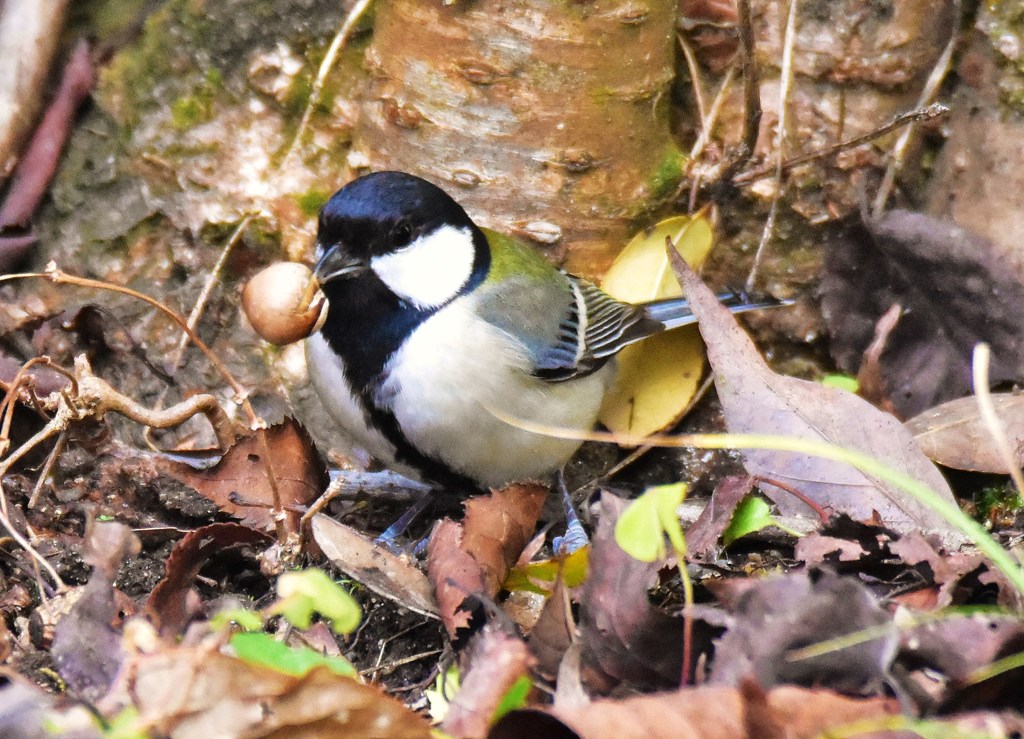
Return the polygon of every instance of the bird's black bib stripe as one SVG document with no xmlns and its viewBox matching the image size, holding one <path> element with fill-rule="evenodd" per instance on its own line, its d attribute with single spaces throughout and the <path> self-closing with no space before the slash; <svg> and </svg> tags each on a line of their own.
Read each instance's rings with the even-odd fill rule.
<svg viewBox="0 0 1024 739">
<path fill-rule="evenodd" d="M 378 405 L 375 399 L 384 381 L 384 367 L 415 329 L 444 306 L 428 310 L 418 309 L 399 299 L 379 279 L 328 281 L 322 288 L 330 306 L 345 306 L 344 310 L 332 310 L 320 331 L 332 351 L 342 359 L 345 377 L 362 409 L 367 425 L 382 434 L 395 448 L 396 460 L 417 469 L 425 479 L 449 489 L 460 491 L 473 491 L 479 489 L 478 484 L 442 461 L 420 451 L 405 436 L 393 412 Z M 485 277 L 490 265 L 489 251 L 478 248 L 472 275 L 461 292 L 473 290 Z M 482 233 L 476 232 L 475 238 L 485 239 Z"/>
</svg>

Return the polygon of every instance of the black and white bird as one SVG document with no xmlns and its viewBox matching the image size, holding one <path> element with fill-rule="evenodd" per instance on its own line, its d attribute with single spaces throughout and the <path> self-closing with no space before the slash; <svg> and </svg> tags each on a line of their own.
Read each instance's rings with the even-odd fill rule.
<svg viewBox="0 0 1024 739">
<path fill-rule="evenodd" d="M 468 491 L 500 486 L 511 481 L 542 478 L 563 467 L 581 442 L 554 438 L 515 427 L 493 413 L 557 427 L 591 430 L 615 373 L 615 354 L 626 346 L 657 333 L 695 322 L 685 298 L 676 298 L 635 305 L 616 300 L 591 283 L 557 269 L 529 247 L 512 238 L 478 227 L 458 204 L 441 189 L 420 178 L 402 172 L 380 172 L 355 179 L 332 196 L 319 214 L 316 275 L 329 304 L 321 329 L 306 341 L 310 380 L 328 412 L 356 443 L 393 470 L 420 481 Z M 735 294 L 722 300 L 734 312 L 779 305 L 779 301 L 750 302 Z"/>
</svg>

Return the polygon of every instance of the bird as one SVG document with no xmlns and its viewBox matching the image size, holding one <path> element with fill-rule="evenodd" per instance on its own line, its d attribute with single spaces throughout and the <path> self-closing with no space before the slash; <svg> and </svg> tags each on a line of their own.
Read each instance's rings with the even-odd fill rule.
<svg viewBox="0 0 1024 739">
<path fill-rule="evenodd" d="M 556 268 L 539 253 L 515 238 L 477 226 L 464 209 L 440 187 L 407 172 L 379 171 L 354 179 L 331 196 L 319 213 L 314 276 L 326 298 L 326 314 L 318 331 L 305 340 L 309 380 L 326 411 L 355 443 L 393 471 L 420 482 L 450 490 L 469 492 L 501 487 L 513 481 L 546 479 L 563 467 L 582 442 L 551 437 L 520 428 L 499 416 L 588 431 L 595 426 L 602 402 L 615 377 L 615 355 L 626 346 L 663 331 L 696 322 L 684 297 L 634 304 L 618 301 L 590 282 Z M 752 301 L 737 293 L 719 297 L 734 313 L 783 303 L 772 299 Z"/>
</svg>

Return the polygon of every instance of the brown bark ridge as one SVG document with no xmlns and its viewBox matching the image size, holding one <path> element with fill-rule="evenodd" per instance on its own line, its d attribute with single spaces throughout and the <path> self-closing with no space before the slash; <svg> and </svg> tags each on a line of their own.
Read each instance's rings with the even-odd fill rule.
<svg viewBox="0 0 1024 739">
<path fill-rule="evenodd" d="M 604 272 L 639 217 L 660 205 L 675 189 L 681 177 L 682 157 L 670 138 L 668 90 L 674 75 L 674 4 L 665 0 L 600 0 L 554 3 L 547 0 L 483 0 L 445 4 L 415 0 L 396 0 L 378 7 L 373 40 L 365 58 L 371 77 L 349 161 L 354 170 L 402 169 L 428 178 L 451 192 L 482 225 L 524 237 L 544 247 L 551 258 L 576 272 L 593 275 Z"/>
</svg>

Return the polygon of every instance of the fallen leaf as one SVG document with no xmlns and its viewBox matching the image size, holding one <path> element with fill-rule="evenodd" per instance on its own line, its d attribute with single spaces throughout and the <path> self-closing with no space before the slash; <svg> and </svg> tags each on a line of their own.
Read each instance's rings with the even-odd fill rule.
<svg viewBox="0 0 1024 739">
<path fill-rule="evenodd" d="M 318 514 L 311 520 L 311 529 L 314 540 L 332 564 L 353 579 L 379 595 L 423 615 L 437 618 L 438 609 L 430 582 L 420 569 L 409 558 L 396 555 L 383 546 L 374 542 L 350 527 L 346 526 L 323 514 Z"/>
<path fill-rule="evenodd" d="M 468 499 L 465 504 L 466 513 L 464 521 L 463 545 L 480 566 L 487 589 L 488 594 L 492 596 L 498 593 L 511 569 L 517 562 L 520 554 L 531 540 L 544 502 L 549 492 L 546 486 L 535 483 L 522 483 L 509 485 L 486 496 L 478 496 Z"/>
<path fill-rule="evenodd" d="M 694 327 L 684 327 L 651 338 L 624 349 L 616 358 L 618 368 L 615 384 L 606 396 L 599 419 L 611 431 L 644 436 L 673 425 L 689 405 L 698 388 L 704 367 L 704 353 L 699 334 Z M 713 230 L 708 220 L 700 216 L 693 218 L 679 216 L 662 221 L 649 231 L 638 234 L 617 257 L 604 278 L 601 288 L 616 298 L 634 303 L 683 295 L 669 267 L 665 252 L 666 237 L 670 239 L 684 259 L 697 270 L 702 265 L 713 244 Z"/>
<path fill-rule="evenodd" d="M 683 619 L 666 614 L 649 603 L 648 590 L 656 584 L 658 571 L 669 564 L 665 561 L 646 563 L 630 557 L 616 543 L 614 534 L 616 521 L 628 502 L 606 492 L 601 495 L 599 524 L 594 536 L 590 558 L 590 574 L 581 591 L 579 625 L 580 636 L 583 647 L 582 662 L 591 674 L 591 682 L 600 681 L 602 689 L 621 681 L 641 686 L 665 687 L 678 685 L 682 672 Z"/>
<path fill-rule="evenodd" d="M 826 570 L 809 572 L 804 571 L 758 580 L 739 600 L 735 613 L 735 622 L 716 643 L 710 683 L 736 686 L 752 675 L 761 686 L 770 687 L 785 683 L 826 687 L 849 692 L 867 693 L 880 690 L 896 653 L 897 635 L 895 627 L 873 639 L 805 659 L 791 659 L 792 651 L 890 623 L 891 619 L 868 589 L 855 578 L 838 576 Z"/>
<path fill-rule="evenodd" d="M 564 654 L 573 642 L 575 631 L 575 623 L 568 589 L 560 577 L 555 583 L 550 596 L 545 601 L 539 617 L 530 632 L 527 643 L 537 662 L 536 670 L 550 679 L 557 674 Z"/>
<path fill-rule="evenodd" d="M 178 739 L 192 739 L 273 736 L 329 737 L 333 736 L 426 739 L 430 736 L 429 726 L 419 716 L 377 688 L 337 674 L 320 665 L 298 677 L 247 663 L 205 645 L 197 647 L 175 647 L 137 656 L 126 667 L 125 688 L 146 727 L 163 735 L 172 735 Z"/>
<path fill-rule="evenodd" d="M 991 432 L 981 417 L 975 396 L 969 396 L 947 402 L 926 411 L 905 422 L 905 426 L 912 433 L 925 454 L 938 464 L 955 469 L 996 474 L 1008 474 L 1008 470 L 997 450 Z M 992 394 L 993 405 L 1007 435 L 1011 448 L 1015 450 L 1020 466 L 1024 467 L 1024 394 Z"/>
<path fill-rule="evenodd" d="M 240 524 L 232 523 L 216 523 L 191 531 L 175 544 L 167 558 L 165 575 L 152 590 L 147 601 L 146 609 L 154 625 L 162 636 L 180 635 L 194 614 L 188 600 L 191 588 L 202 567 L 213 557 L 232 547 L 249 546 L 264 548 L 274 542 L 270 536 Z"/>
<path fill-rule="evenodd" d="M 446 519 L 436 525 L 428 545 L 428 577 L 433 585 L 439 613 L 453 641 L 458 641 L 458 630 L 470 627 L 472 613 L 463 606 L 466 597 L 481 592 L 488 598 L 494 598 L 502 588 L 505 580 L 523 550 L 530 543 L 548 488 L 537 483 L 510 484 L 485 496 L 477 496 L 465 502 L 466 516 L 461 524 Z"/>
<path fill-rule="evenodd" d="M 242 524 L 264 531 L 274 531 L 273 506 L 273 491 L 269 476 L 272 469 L 286 517 L 286 527 L 291 534 L 297 532 L 302 508 L 316 499 L 327 486 L 327 474 L 307 432 L 293 419 L 287 418 L 284 422 L 238 440 L 215 466 L 206 470 L 197 470 L 185 464 L 168 460 L 159 460 L 159 466 L 165 473 L 190 486 L 230 515 L 238 517 Z"/>
<path fill-rule="evenodd" d="M 92 524 L 84 545 L 84 559 L 94 567 L 93 573 L 69 612 L 57 625 L 51 653 L 71 695 L 93 703 L 106 693 L 121 667 L 123 657 L 120 625 L 125 598 L 113 585 L 118 569 L 127 558 L 138 554 L 140 546 L 138 539 L 127 526 L 112 521 Z"/>
<path fill-rule="evenodd" d="M 752 739 L 809 739 L 827 734 L 829 728 L 873 719 L 881 722 L 899 712 L 898 701 L 888 698 L 854 699 L 825 690 L 811 690 L 786 686 L 767 691 L 716 686 L 701 687 L 617 700 L 597 700 L 584 706 L 565 708 L 557 706 L 548 713 L 535 710 L 513 712 L 497 723 L 488 735 L 488 739 L 514 739 L 525 736 L 636 739 Z"/>
<path fill-rule="evenodd" d="M 522 639 L 508 634 L 498 628 L 488 626 L 475 636 L 467 653 L 467 668 L 463 673 L 460 690 L 450 701 L 446 717 L 441 726 L 442 731 L 454 737 L 480 737 L 485 735 L 504 696 L 521 679 L 528 676 L 528 672 L 534 661 Z"/>
<path fill-rule="evenodd" d="M 672 260 L 683 283 L 704 337 L 729 431 L 825 441 L 847 449 L 856 450 L 929 486 L 936 494 L 955 505 L 952 492 L 938 469 L 923 455 L 911 434 L 893 417 L 875 408 L 863 399 L 842 390 L 774 373 L 764 362 L 753 343 L 735 319 L 681 259 Z M 751 475 L 786 482 L 823 507 L 861 520 L 877 519 L 898 532 L 921 530 L 939 535 L 952 549 L 965 539 L 937 513 L 895 485 L 873 477 L 849 465 L 799 453 L 764 450 L 742 450 L 745 466 Z M 807 505 L 787 493 L 774 493 L 770 496 L 785 516 L 808 512 Z"/>
<path fill-rule="evenodd" d="M 729 526 L 737 507 L 753 490 L 754 477 L 748 476 L 727 476 L 717 484 L 706 506 L 697 519 L 686 532 L 686 538 L 688 554 L 691 558 L 700 559 L 713 554 L 721 537 Z"/>
<path fill-rule="evenodd" d="M 862 227 L 851 228 L 843 240 L 827 248 L 822 288 L 822 308 L 831 336 L 830 349 L 840 369 L 855 374 L 880 318 L 894 303 L 904 307 L 898 323 L 889 335 L 879 365 L 891 401 L 904 417 L 913 416 L 944 401 L 965 395 L 971 391 L 971 361 L 974 344 L 986 341 L 992 348 L 991 380 L 992 384 L 1024 378 L 1024 333 L 1019 328 L 1024 309 L 1024 279 L 1005 252 L 980 235 L 946 221 L 918 213 L 894 210 Z"/>
<path fill-rule="evenodd" d="M 432 585 L 440 617 L 445 626 L 451 640 L 455 642 L 461 641 L 459 631 L 470 628 L 473 620 L 472 609 L 463 607 L 464 602 L 471 594 L 486 591 L 483 575 L 475 559 L 463 546 L 463 527 L 450 519 L 444 519 L 436 524 L 431 534 L 427 549 L 427 564 L 428 576 Z"/>
</svg>

